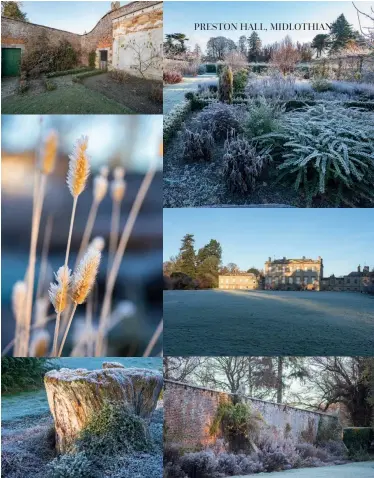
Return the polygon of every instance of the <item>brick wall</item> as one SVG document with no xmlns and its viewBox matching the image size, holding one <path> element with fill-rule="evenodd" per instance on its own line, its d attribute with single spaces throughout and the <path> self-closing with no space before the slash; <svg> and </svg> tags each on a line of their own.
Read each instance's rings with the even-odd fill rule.
<svg viewBox="0 0 374 478">
<path fill-rule="evenodd" d="M 169 443 L 175 443 L 191 449 L 201 444 L 206 445 L 213 443 L 219 437 L 212 437 L 209 432 L 210 427 L 214 418 L 216 411 L 221 400 L 232 401 L 233 395 L 228 393 L 207 389 L 173 381 L 165 380 L 164 404 L 165 442 Z M 267 424 L 284 431 L 286 424 L 291 425 L 291 433 L 296 440 L 300 440 L 300 433 L 312 428 L 315 440 L 319 424 L 322 419 L 329 424 L 335 424 L 339 419 L 335 416 L 316 412 L 312 412 L 270 402 L 254 399 L 248 397 L 244 399 L 255 409 L 259 411 Z"/>
<path fill-rule="evenodd" d="M 112 68 L 113 56 L 113 45 L 114 37 L 122 41 L 130 35 L 140 32 L 149 32 L 153 41 L 162 45 L 162 2 L 156 1 L 141 1 L 131 3 L 111 11 L 102 17 L 91 31 L 83 35 L 76 34 L 31 23 L 11 19 L 6 17 L 2 17 L 2 47 L 23 46 L 22 50 L 27 51 L 27 44 L 43 33 L 48 35 L 48 40 L 53 44 L 58 44 L 63 40 L 68 40 L 80 54 L 80 60 L 83 65 L 88 65 L 88 56 L 91 51 L 96 51 L 96 67 L 99 67 L 99 50 L 108 50 L 108 67 Z M 123 53 L 119 47 L 117 57 L 123 61 L 116 61 L 115 68 L 126 69 L 126 65 L 131 64 L 131 60 L 125 58 L 129 53 Z M 151 76 L 155 73 L 151 71 Z"/>
</svg>

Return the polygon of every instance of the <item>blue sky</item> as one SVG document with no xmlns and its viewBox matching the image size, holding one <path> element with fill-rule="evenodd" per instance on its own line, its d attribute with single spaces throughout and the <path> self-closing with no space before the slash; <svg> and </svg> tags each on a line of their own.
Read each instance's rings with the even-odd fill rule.
<svg viewBox="0 0 374 478">
<path fill-rule="evenodd" d="M 219 240 L 223 249 L 223 264 L 231 262 L 246 270 L 252 266 L 263 268 L 268 257 L 277 258 L 298 258 L 304 256 L 312 258 L 322 257 L 324 261 L 324 275 L 343 275 L 357 269 L 357 265 L 374 267 L 374 209 L 288 209 L 214 208 L 202 209 L 164 209 L 164 260 L 178 253 L 182 237 L 187 233 L 195 234 L 195 249 L 202 247 L 212 239 Z"/>
<path fill-rule="evenodd" d="M 93 29 L 102 16 L 106 14 L 111 8 L 111 2 L 109 1 L 24 1 L 22 9 L 27 15 L 30 22 L 60 29 L 80 34 L 87 32 Z M 129 3 L 121 1 L 121 5 Z"/>
<path fill-rule="evenodd" d="M 237 41 L 241 34 L 249 36 L 251 32 L 229 31 L 194 31 L 194 23 L 220 23 L 224 22 L 241 23 L 263 23 L 270 28 L 270 23 L 331 23 L 343 12 L 347 19 L 357 30 L 359 27 L 356 12 L 351 2 L 242 2 L 228 1 L 216 2 L 175 1 L 164 3 L 164 33 L 185 33 L 190 40 L 187 44 L 193 47 L 197 43 L 205 50 L 206 44 L 210 37 L 223 35 Z M 317 33 L 329 33 L 322 31 L 297 31 L 292 32 L 267 30 L 258 32 L 264 44 L 270 43 L 281 40 L 286 34 L 290 33 L 294 41 L 310 42 Z M 371 4 L 374 7 L 374 2 L 356 2 L 357 7 L 369 12 Z"/>
</svg>

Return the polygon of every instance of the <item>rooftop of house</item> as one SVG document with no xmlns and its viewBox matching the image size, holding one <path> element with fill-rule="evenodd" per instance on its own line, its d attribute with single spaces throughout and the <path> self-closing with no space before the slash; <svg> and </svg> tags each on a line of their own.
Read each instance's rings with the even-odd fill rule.
<svg viewBox="0 0 374 478">
<path fill-rule="evenodd" d="M 257 276 L 253 273 L 241 272 L 232 272 L 234 273 L 219 274 L 220 277 L 231 276 L 244 276 L 255 277 Z"/>
<path fill-rule="evenodd" d="M 290 263 L 301 264 L 306 262 L 319 263 L 323 260 L 322 259 L 321 257 L 314 259 L 304 257 L 296 259 L 291 259 L 293 258 L 287 259 L 288 258 L 284 257 L 281 259 L 277 259 L 271 260 L 270 256 L 267 262 L 266 260 L 266 264 L 288 264 Z"/>
</svg>

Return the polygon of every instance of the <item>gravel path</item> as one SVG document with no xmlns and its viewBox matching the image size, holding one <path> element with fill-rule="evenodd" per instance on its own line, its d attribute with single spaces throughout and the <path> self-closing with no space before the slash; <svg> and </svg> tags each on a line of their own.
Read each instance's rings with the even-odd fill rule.
<svg viewBox="0 0 374 478">
<path fill-rule="evenodd" d="M 353 478 L 351 477 L 360 478 L 373 478 L 374 474 L 374 462 L 361 462 L 344 465 L 332 466 L 314 468 L 296 469 L 282 472 L 262 473 L 256 476 L 263 476 L 267 478 L 280 478 L 284 477 L 307 478 Z M 232 477 L 233 478 L 252 478 L 256 475 L 252 475 Z"/>
<path fill-rule="evenodd" d="M 207 291 L 164 291 L 164 351 L 165 355 L 322 355 L 372 355 L 374 348 L 374 297 L 352 292 L 294 292 L 205 290 Z"/>
<path fill-rule="evenodd" d="M 183 82 L 173 85 L 165 85 L 163 91 L 163 113 L 165 114 L 169 113 L 174 106 L 184 101 L 184 97 L 186 92 L 193 91 L 197 91 L 198 85 L 202 85 L 205 83 L 214 83 L 218 84 L 218 79 L 216 74 L 208 74 L 195 77 L 184 77 Z"/>
</svg>

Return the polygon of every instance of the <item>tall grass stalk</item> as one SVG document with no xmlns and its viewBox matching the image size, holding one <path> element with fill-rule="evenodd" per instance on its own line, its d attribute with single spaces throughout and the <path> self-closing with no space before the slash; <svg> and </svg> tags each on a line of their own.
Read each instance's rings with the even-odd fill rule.
<svg viewBox="0 0 374 478">
<path fill-rule="evenodd" d="M 53 216 L 49 216 L 47 220 L 43 241 L 41 261 L 40 270 L 38 281 L 37 291 L 36 296 L 38 300 L 43 292 L 43 287 L 45 283 L 48 265 L 48 257 L 51 238 L 53 226 Z"/>
<path fill-rule="evenodd" d="M 99 326 L 96 342 L 95 351 L 95 356 L 101 356 L 103 352 L 103 342 L 106 330 L 111 307 L 111 301 L 115 283 L 118 275 L 119 270 L 123 257 L 125 251 L 135 223 L 145 198 L 156 172 L 156 165 L 152 164 L 145 176 L 140 187 L 123 230 L 108 278 L 100 317 Z"/>
<path fill-rule="evenodd" d="M 144 351 L 143 357 L 149 357 L 149 356 L 157 342 L 163 330 L 163 319 L 162 319 L 156 330 L 153 335 L 149 343 L 146 348 L 145 353 Z"/>
</svg>

